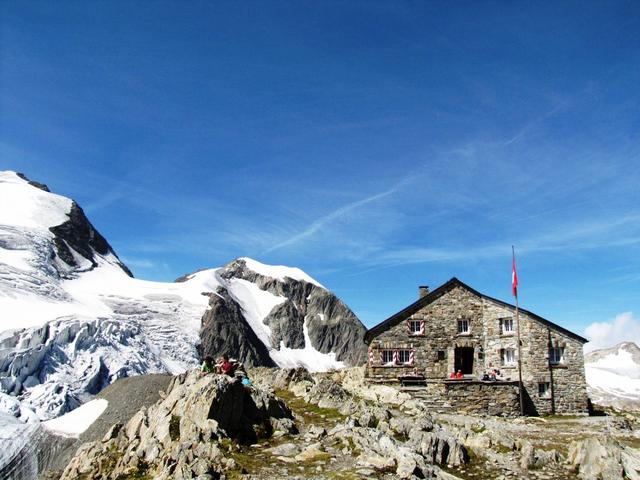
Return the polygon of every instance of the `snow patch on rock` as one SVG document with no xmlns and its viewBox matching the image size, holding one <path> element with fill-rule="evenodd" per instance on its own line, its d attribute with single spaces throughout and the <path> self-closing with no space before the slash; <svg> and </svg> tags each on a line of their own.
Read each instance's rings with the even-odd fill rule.
<svg viewBox="0 0 640 480">
<path fill-rule="evenodd" d="M 97 399 L 88 402 L 66 414 L 49 421 L 43 422 L 43 427 L 51 432 L 64 436 L 77 437 L 91 426 L 100 416 L 108 406 L 108 401 L 104 399 Z"/>
</svg>

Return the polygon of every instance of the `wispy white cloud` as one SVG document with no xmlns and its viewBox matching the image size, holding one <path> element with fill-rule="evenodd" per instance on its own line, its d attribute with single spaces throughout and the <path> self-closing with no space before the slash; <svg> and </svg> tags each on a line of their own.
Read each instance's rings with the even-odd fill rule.
<svg viewBox="0 0 640 480">
<path fill-rule="evenodd" d="M 640 319 L 634 316 L 632 312 L 625 312 L 617 315 L 615 318 L 605 322 L 594 322 L 585 328 L 585 336 L 590 340 L 585 346 L 585 351 L 592 351 L 598 349 L 611 347 L 623 341 L 630 341 L 640 345 Z"/>
<path fill-rule="evenodd" d="M 314 221 L 301 231 L 287 239 L 278 243 L 267 249 L 264 253 L 269 253 L 287 246 L 295 244 L 312 236 L 325 227 L 329 225 L 333 222 L 346 216 L 354 211 L 391 195 L 399 191 L 402 187 L 416 177 L 414 176 L 403 179 L 391 188 L 381 192 L 344 205 L 319 218 Z"/>
<path fill-rule="evenodd" d="M 543 124 L 548 119 L 560 111 L 568 105 L 569 101 L 567 99 L 559 102 L 553 107 L 538 117 L 530 121 L 520 128 L 518 132 L 510 138 L 500 142 L 502 146 L 506 147 L 519 141 L 532 132 L 537 127 Z"/>
<path fill-rule="evenodd" d="M 383 249 L 358 260 L 370 267 L 385 267 L 424 263 L 447 262 L 466 260 L 479 260 L 507 255 L 514 243 L 519 253 L 536 253 L 566 250 L 570 251 L 640 245 L 640 214 L 630 214 L 620 218 L 607 220 L 602 219 L 562 226 L 564 230 L 534 235 L 529 235 L 525 238 L 517 237 L 500 242 L 481 245 L 470 244 L 453 247 L 438 247 L 426 248 L 414 247 L 390 249 Z"/>
<path fill-rule="evenodd" d="M 147 269 L 154 269 L 159 266 L 157 262 L 147 259 L 124 257 L 120 259 L 128 266 L 132 268 Z"/>
</svg>

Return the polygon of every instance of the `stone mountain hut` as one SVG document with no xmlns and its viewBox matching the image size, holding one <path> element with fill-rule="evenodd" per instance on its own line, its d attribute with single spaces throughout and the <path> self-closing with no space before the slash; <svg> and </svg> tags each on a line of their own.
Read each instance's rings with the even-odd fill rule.
<svg viewBox="0 0 640 480">
<path fill-rule="evenodd" d="M 430 292 L 427 287 L 420 287 L 420 299 L 368 331 L 365 340 L 369 347 L 367 374 L 369 382 L 403 383 L 412 394 L 425 400 L 436 411 L 445 411 L 509 416 L 520 414 L 517 329 L 514 306 L 478 292 L 456 278 Z M 586 414 L 588 409 L 583 352 L 584 338 L 527 310 L 519 309 L 523 402 L 526 414 Z M 500 371 L 496 379 L 486 380 L 486 375 L 495 369 Z M 463 379 L 450 380 L 451 372 L 461 371 Z"/>
</svg>

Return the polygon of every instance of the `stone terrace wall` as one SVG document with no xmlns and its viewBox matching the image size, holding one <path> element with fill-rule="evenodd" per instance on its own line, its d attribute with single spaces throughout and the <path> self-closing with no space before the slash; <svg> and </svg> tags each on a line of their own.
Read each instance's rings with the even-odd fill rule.
<svg viewBox="0 0 640 480">
<path fill-rule="evenodd" d="M 517 382 L 490 382 L 458 380 L 456 381 L 428 382 L 426 387 L 409 387 L 402 389 L 416 398 L 424 400 L 433 412 L 446 413 L 475 414 L 512 417 L 520 415 L 518 388 Z"/>
</svg>

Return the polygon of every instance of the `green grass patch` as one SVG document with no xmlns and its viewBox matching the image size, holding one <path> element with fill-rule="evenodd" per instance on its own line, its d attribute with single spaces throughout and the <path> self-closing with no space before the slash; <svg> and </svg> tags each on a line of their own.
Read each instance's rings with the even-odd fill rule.
<svg viewBox="0 0 640 480">
<path fill-rule="evenodd" d="M 149 470 L 150 464 L 143 459 L 139 459 L 136 467 L 133 471 L 126 474 L 121 474 L 117 476 L 115 480 L 151 480 L 154 478 L 149 474 Z"/>
<path fill-rule="evenodd" d="M 619 439 L 621 443 L 625 444 L 625 445 L 635 449 L 640 449 L 640 438 L 634 437 L 620 437 Z"/>
<path fill-rule="evenodd" d="M 172 441 L 177 441 L 180 437 L 180 417 L 176 415 L 172 415 L 170 420 L 169 427 L 169 434 Z"/>
<path fill-rule="evenodd" d="M 341 415 L 337 409 L 327 408 L 323 408 L 311 403 L 307 403 L 303 398 L 297 397 L 291 392 L 287 390 L 276 390 L 276 395 L 286 402 L 287 405 L 293 412 L 302 417 L 305 423 L 323 426 L 332 426 L 345 420 L 345 416 Z"/>
</svg>

